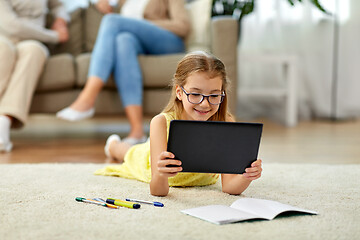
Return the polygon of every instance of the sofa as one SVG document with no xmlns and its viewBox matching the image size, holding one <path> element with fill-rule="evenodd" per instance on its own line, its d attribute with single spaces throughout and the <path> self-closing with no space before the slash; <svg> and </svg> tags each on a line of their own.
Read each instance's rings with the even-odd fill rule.
<svg viewBox="0 0 360 240">
<path fill-rule="evenodd" d="M 48 46 L 51 54 L 45 66 L 41 77 L 38 82 L 29 113 L 54 113 L 72 103 L 78 95 L 86 82 L 91 53 L 103 15 L 92 4 L 88 8 L 80 8 L 71 12 L 71 21 L 69 25 L 70 38 L 68 42 L 58 45 Z M 230 109 L 234 112 L 236 107 L 237 46 L 238 38 L 238 22 L 230 17 L 209 18 L 202 23 L 196 19 L 199 14 L 195 8 L 201 5 L 188 6 L 189 13 L 193 26 L 192 40 L 187 39 L 187 51 L 199 50 L 207 50 L 221 59 L 225 64 L 229 78 L 232 82 L 229 103 Z M 144 94 L 143 107 L 145 116 L 152 116 L 160 112 L 168 101 L 171 92 L 169 85 L 176 68 L 177 64 L 184 54 L 170 54 L 168 55 L 153 55 L 139 56 L 143 77 Z M 111 76 L 98 98 L 95 105 L 96 115 L 113 114 L 125 114 L 112 77 Z M 204 43 L 194 41 L 194 34 L 203 39 Z M 200 32 L 198 24 L 205 24 L 205 32 Z M 51 24 L 52 19 L 50 15 L 47 22 Z"/>
</svg>

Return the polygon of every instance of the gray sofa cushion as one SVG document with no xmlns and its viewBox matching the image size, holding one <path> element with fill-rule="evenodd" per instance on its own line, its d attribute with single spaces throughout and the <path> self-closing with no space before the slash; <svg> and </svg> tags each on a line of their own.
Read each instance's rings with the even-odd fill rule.
<svg viewBox="0 0 360 240">
<path fill-rule="evenodd" d="M 36 89 L 37 92 L 57 90 L 61 90 L 70 89 L 75 86 L 75 78 L 76 80 L 75 72 L 74 59 L 72 55 L 64 53 L 66 54 L 61 54 L 50 57 L 47 61 L 43 72 Z"/>
<path fill-rule="evenodd" d="M 176 69 L 178 63 L 185 54 L 170 54 L 168 55 L 148 55 L 144 56 L 144 55 L 140 56 L 139 59 L 142 71 L 144 78 L 143 80 L 145 88 L 150 87 L 166 87 L 170 84 Z"/>
<path fill-rule="evenodd" d="M 75 58 L 76 68 L 77 68 L 76 77 L 76 86 L 79 87 L 83 87 L 85 84 L 87 79 L 88 71 L 91 55 L 91 53 L 83 53 L 79 55 Z"/>
</svg>

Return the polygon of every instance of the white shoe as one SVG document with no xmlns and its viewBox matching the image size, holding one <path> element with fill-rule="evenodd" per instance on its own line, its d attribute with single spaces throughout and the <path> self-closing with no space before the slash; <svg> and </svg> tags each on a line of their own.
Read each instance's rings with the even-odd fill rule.
<svg viewBox="0 0 360 240">
<path fill-rule="evenodd" d="M 114 134 L 110 136 L 109 136 L 106 142 L 104 149 L 105 155 L 110 158 L 113 157 L 110 154 L 110 144 L 114 141 L 116 141 L 121 142 L 121 138 L 118 135 Z"/>
<path fill-rule="evenodd" d="M 86 111 L 83 111 L 83 112 L 75 110 L 69 107 L 68 107 L 56 113 L 56 117 L 58 117 L 58 118 L 70 121 L 78 121 L 93 117 L 95 112 L 95 110 L 96 109 L 92 108 Z"/>
<path fill-rule="evenodd" d="M 125 142 L 132 146 L 136 144 L 140 144 L 146 142 L 148 138 L 145 136 L 143 136 L 143 137 L 139 139 L 137 138 L 128 137 L 123 139 L 123 142 Z"/>
<path fill-rule="evenodd" d="M 9 117 L 2 115 L 0 115 L 0 152 L 9 152 L 12 150 L 12 146 L 13 146 L 10 140 L 10 135 L 11 121 Z"/>
<path fill-rule="evenodd" d="M 13 145 L 11 141 L 3 141 L 1 138 L 0 140 L 0 152 L 10 152 L 12 149 Z"/>
</svg>

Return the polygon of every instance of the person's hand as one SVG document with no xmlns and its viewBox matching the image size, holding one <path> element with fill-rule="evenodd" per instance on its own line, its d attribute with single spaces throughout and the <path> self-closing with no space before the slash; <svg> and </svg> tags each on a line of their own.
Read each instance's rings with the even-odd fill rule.
<svg viewBox="0 0 360 240">
<path fill-rule="evenodd" d="M 59 41 L 60 43 L 64 43 L 64 42 L 68 41 L 69 37 L 69 35 L 67 29 L 57 29 L 59 30 L 54 30 L 58 33 Z"/>
<path fill-rule="evenodd" d="M 157 167 L 159 174 L 165 177 L 171 177 L 175 176 L 178 172 L 182 171 L 181 162 L 181 161 L 174 159 L 174 154 L 170 152 L 165 151 L 161 153 L 157 162 Z M 173 166 L 168 166 L 171 165 Z"/>
<path fill-rule="evenodd" d="M 51 27 L 51 29 L 57 32 L 59 37 L 59 42 L 62 43 L 68 41 L 69 37 L 69 35 L 67 25 L 65 20 L 61 18 L 56 18 L 54 22 Z"/>
<path fill-rule="evenodd" d="M 246 168 L 245 171 L 245 173 L 243 175 L 244 177 L 250 180 L 255 180 L 261 177 L 262 169 L 262 161 L 259 159 L 252 163 L 250 168 Z"/>
<path fill-rule="evenodd" d="M 62 18 L 56 18 L 53 23 L 51 27 L 51 29 L 55 30 L 56 29 L 63 28 L 67 28 L 67 24 L 65 20 Z"/>
<path fill-rule="evenodd" d="M 106 14 L 110 13 L 114 10 L 113 9 L 108 0 L 100 0 L 96 3 L 95 7 L 96 5 L 96 7 L 101 13 Z"/>
</svg>

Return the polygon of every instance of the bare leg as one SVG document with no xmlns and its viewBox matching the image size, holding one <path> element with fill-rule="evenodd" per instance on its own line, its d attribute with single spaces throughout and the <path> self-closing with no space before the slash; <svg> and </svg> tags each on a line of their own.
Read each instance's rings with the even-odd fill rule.
<svg viewBox="0 0 360 240">
<path fill-rule="evenodd" d="M 129 149 L 131 148 L 131 145 L 125 142 L 122 142 L 114 141 L 110 143 L 109 150 L 110 156 L 115 159 L 119 162 L 121 163 L 124 161 L 124 157 Z"/>
<path fill-rule="evenodd" d="M 77 98 L 70 106 L 73 110 L 82 111 L 86 111 L 90 109 L 95 105 L 95 101 L 99 93 L 104 85 L 104 82 L 98 77 L 92 76 L 88 78 L 88 79 L 83 90 L 81 92 Z"/>
<path fill-rule="evenodd" d="M 129 133 L 128 137 L 139 139 L 143 137 L 144 136 L 143 123 L 143 111 L 142 106 L 136 105 L 130 105 L 126 107 L 125 108 L 125 112 L 130 123 L 131 129 L 130 133 Z"/>
</svg>

